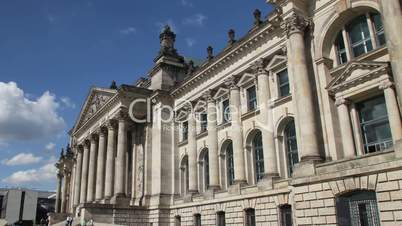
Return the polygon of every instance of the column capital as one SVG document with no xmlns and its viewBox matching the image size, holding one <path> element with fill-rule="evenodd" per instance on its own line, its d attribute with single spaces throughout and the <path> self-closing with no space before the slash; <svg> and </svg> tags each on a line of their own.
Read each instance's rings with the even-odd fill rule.
<svg viewBox="0 0 402 226">
<path fill-rule="evenodd" d="M 293 12 L 290 16 L 283 21 L 282 27 L 284 30 L 288 38 L 289 37 L 295 33 L 303 33 L 307 27 L 311 25 L 313 21 L 305 19 L 304 17 L 299 14 L 295 12 Z"/>
<path fill-rule="evenodd" d="M 117 126 L 116 120 L 115 119 L 111 119 L 107 121 L 105 125 L 106 126 L 108 130 L 116 130 Z"/>
<path fill-rule="evenodd" d="M 348 105 L 350 102 L 346 99 L 342 97 L 340 98 L 336 98 L 335 105 L 338 107 L 342 105 Z"/>
<path fill-rule="evenodd" d="M 379 88 L 380 90 L 384 90 L 390 88 L 392 88 L 394 85 L 394 83 L 388 80 L 386 81 L 384 81 L 380 83 Z"/>
<path fill-rule="evenodd" d="M 204 92 L 202 96 L 204 97 L 202 98 L 206 100 L 204 101 L 208 101 L 206 102 L 208 103 L 216 101 L 214 100 L 212 94 L 212 90 L 210 89 L 208 90 L 205 92 Z"/>
<path fill-rule="evenodd" d="M 226 79 L 225 78 L 224 84 L 231 90 L 239 89 L 239 88 L 236 83 L 235 77 L 233 76 L 230 77 Z"/>
<path fill-rule="evenodd" d="M 120 111 L 116 114 L 115 119 L 119 122 L 126 121 L 129 117 L 127 111 L 124 109 L 120 109 Z"/>
<path fill-rule="evenodd" d="M 103 125 L 96 130 L 96 135 L 97 133 L 99 137 L 103 137 L 106 136 L 107 132 L 107 127 Z"/>
<path fill-rule="evenodd" d="M 90 144 L 90 142 L 89 137 L 87 138 L 83 141 L 82 145 L 84 149 L 87 148 L 89 148 Z"/>
<path fill-rule="evenodd" d="M 260 75 L 268 75 L 268 73 L 266 69 L 265 70 L 264 61 L 261 57 L 260 59 L 259 59 L 252 64 L 252 69 L 254 70 L 257 77 Z"/>
<path fill-rule="evenodd" d="M 98 141 L 99 136 L 98 135 L 97 133 L 92 133 L 91 135 L 90 133 L 89 139 L 91 142 L 95 142 Z"/>
</svg>

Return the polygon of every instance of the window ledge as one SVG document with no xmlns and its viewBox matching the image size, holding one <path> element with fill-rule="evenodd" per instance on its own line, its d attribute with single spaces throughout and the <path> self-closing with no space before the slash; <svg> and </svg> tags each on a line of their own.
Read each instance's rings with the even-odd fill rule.
<svg viewBox="0 0 402 226">
<path fill-rule="evenodd" d="M 260 111 L 259 109 L 253 109 L 255 110 L 248 111 L 248 112 L 243 114 L 241 117 L 242 120 L 245 120 L 257 115 L 261 112 Z"/>
<path fill-rule="evenodd" d="M 231 126 L 231 122 L 229 121 L 227 122 L 225 122 L 218 125 L 217 128 L 218 130 L 226 128 Z"/>
<path fill-rule="evenodd" d="M 289 94 L 289 95 L 281 97 L 278 97 L 280 98 L 274 100 L 271 104 L 272 104 L 271 107 L 276 107 L 285 103 L 292 101 L 293 97 L 292 98 L 292 94 Z"/>
<path fill-rule="evenodd" d="M 208 135 L 208 131 L 206 130 L 202 132 L 197 134 L 196 137 L 198 139 L 199 139 Z"/>
<path fill-rule="evenodd" d="M 179 147 L 184 146 L 188 144 L 188 140 L 185 140 L 178 143 L 178 145 Z"/>
</svg>

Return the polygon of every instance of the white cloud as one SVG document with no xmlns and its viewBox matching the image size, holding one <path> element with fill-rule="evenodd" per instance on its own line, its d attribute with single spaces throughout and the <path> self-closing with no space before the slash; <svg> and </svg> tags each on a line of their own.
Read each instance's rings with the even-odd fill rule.
<svg viewBox="0 0 402 226">
<path fill-rule="evenodd" d="M 56 177 L 57 170 L 53 163 L 48 163 L 45 165 L 37 169 L 32 169 L 23 171 L 19 171 L 15 172 L 8 177 L 2 180 L 5 183 L 15 186 L 39 186 L 46 182 L 53 181 L 57 178 Z"/>
<path fill-rule="evenodd" d="M 178 28 L 172 19 L 168 19 L 168 20 L 161 22 L 156 22 L 156 24 L 155 24 L 158 28 L 159 29 L 158 32 L 163 31 L 164 27 L 167 25 L 169 25 L 172 31 L 176 33 L 180 33 L 179 32 Z"/>
<path fill-rule="evenodd" d="M 189 47 L 195 46 L 194 45 L 196 42 L 196 40 L 192 38 L 186 38 L 185 40 L 187 44 L 188 48 Z"/>
<path fill-rule="evenodd" d="M 40 162 L 43 159 L 40 157 L 38 157 L 34 155 L 31 153 L 20 153 L 10 159 L 5 159 L 1 162 L 5 165 L 9 166 L 24 165 L 32 164 Z"/>
<path fill-rule="evenodd" d="M 47 153 L 51 153 L 55 151 L 55 149 L 56 145 L 52 142 L 48 143 L 45 147 L 45 150 L 43 150 Z"/>
<path fill-rule="evenodd" d="M 193 3 L 189 0 L 181 0 L 181 5 L 189 7 L 193 7 Z"/>
<path fill-rule="evenodd" d="M 133 34 L 137 32 L 137 29 L 133 27 L 128 27 L 124 29 L 122 29 L 118 32 L 120 32 L 120 34 L 125 35 Z"/>
<path fill-rule="evenodd" d="M 66 107 L 74 109 L 76 106 L 74 102 L 68 97 L 61 97 L 60 99 L 61 101 Z"/>
<path fill-rule="evenodd" d="M 202 26 L 204 25 L 206 20 L 207 20 L 207 16 L 204 15 L 200 13 L 199 13 L 187 18 L 186 17 L 183 21 L 183 24 L 188 25 Z"/>
<path fill-rule="evenodd" d="M 47 91 L 35 100 L 31 100 L 25 95 L 23 90 L 19 88 L 15 82 L 4 83 L 0 81 L 0 105 L 1 109 L 0 114 L 0 140 L 5 143 L 9 140 L 25 140 L 40 139 L 46 137 L 53 136 L 61 133 L 65 127 L 65 121 L 57 112 L 59 105 L 56 101 L 55 95 Z"/>
</svg>

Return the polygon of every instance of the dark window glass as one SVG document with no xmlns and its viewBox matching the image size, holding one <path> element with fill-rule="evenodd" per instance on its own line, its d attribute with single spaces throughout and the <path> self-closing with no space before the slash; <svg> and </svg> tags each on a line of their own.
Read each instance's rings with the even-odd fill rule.
<svg viewBox="0 0 402 226">
<path fill-rule="evenodd" d="M 3 204 L 3 196 L 0 196 L 0 218 L 2 218 L 2 212 L 3 208 L 2 210 Z"/>
<path fill-rule="evenodd" d="M 208 123 L 207 119 L 208 121 L 207 117 L 208 118 L 206 113 L 202 113 L 200 116 L 201 132 L 203 132 L 207 131 L 207 125 Z"/>
<path fill-rule="evenodd" d="M 292 209 L 290 205 L 284 205 L 280 207 L 281 221 L 281 225 L 284 226 L 291 226 L 293 225 L 292 214 Z"/>
<path fill-rule="evenodd" d="M 251 208 L 246 210 L 245 211 L 245 226 L 254 226 L 256 225 L 255 214 L 255 210 Z"/>
<path fill-rule="evenodd" d="M 352 50 L 355 57 L 357 57 L 372 50 L 373 50 L 372 42 L 370 36 L 370 34 L 367 22 L 365 15 L 363 15 L 358 17 L 347 26 L 347 30 L 349 34 L 350 41 Z"/>
<path fill-rule="evenodd" d="M 175 226 L 181 226 L 181 217 L 180 216 L 176 216 L 175 219 Z"/>
<path fill-rule="evenodd" d="M 264 159 L 262 141 L 262 137 L 261 132 L 258 132 L 255 136 L 253 140 L 253 147 L 254 151 L 256 176 L 257 181 L 261 180 L 263 178 L 264 174 Z"/>
<path fill-rule="evenodd" d="M 379 216 L 378 211 L 377 202 L 375 192 L 371 191 L 359 191 L 346 194 L 341 196 L 336 199 L 337 216 L 339 225 L 374 226 L 380 226 Z"/>
<path fill-rule="evenodd" d="M 234 181 L 234 167 L 233 150 L 233 145 L 231 141 L 230 144 L 228 144 L 226 151 L 226 159 L 227 171 L 227 175 L 228 185 L 233 185 Z"/>
<path fill-rule="evenodd" d="M 288 74 L 287 68 L 286 70 L 282 71 L 278 73 L 278 79 L 279 93 L 280 97 L 288 96 L 290 93 L 290 88 Z"/>
<path fill-rule="evenodd" d="M 205 188 L 206 190 L 209 186 L 209 154 L 207 150 L 204 156 L 204 174 Z"/>
<path fill-rule="evenodd" d="M 225 212 L 221 211 L 219 212 L 217 212 L 217 226 L 225 226 Z"/>
<path fill-rule="evenodd" d="M 289 122 L 285 129 L 284 133 L 285 137 L 285 142 L 287 154 L 288 166 L 289 177 L 291 177 L 293 172 L 294 165 L 298 163 L 299 161 L 298 151 L 296 134 L 295 125 L 294 121 L 292 120 L 293 121 Z"/>
<path fill-rule="evenodd" d="M 365 151 L 366 153 L 370 153 L 380 151 L 392 147 L 392 137 L 390 128 L 388 118 L 386 107 L 385 100 L 383 96 L 379 96 L 356 104 L 359 114 L 360 120 L 360 124 Z"/>
<path fill-rule="evenodd" d="M 251 111 L 252 111 L 256 109 L 257 105 L 256 90 L 255 86 L 253 86 L 247 89 L 248 110 Z"/>
<path fill-rule="evenodd" d="M 348 61 L 347 56 L 345 44 L 343 36 L 341 30 L 338 35 L 335 43 L 337 51 L 337 53 L 339 64 L 343 64 L 347 62 Z"/>
<path fill-rule="evenodd" d="M 223 109 L 222 113 L 223 123 L 225 123 L 229 121 L 230 121 L 230 115 L 229 100 L 224 100 L 222 103 L 222 109 Z"/>
<path fill-rule="evenodd" d="M 202 225 L 201 222 L 201 215 L 199 214 L 195 214 L 194 217 L 194 226 L 201 226 Z"/>
<path fill-rule="evenodd" d="M 377 38 L 377 43 L 380 47 L 381 46 L 385 45 L 386 42 L 384 29 L 381 17 L 381 15 L 377 13 L 371 15 L 372 21 L 374 25 Z"/>
<path fill-rule="evenodd" d="M 184 121 L 186 122 L 183 122 L 182 127 L 182 136 L 183 134 L 182 138 L 184 142 L 185 141 L 188 139 L 188 121 Z"/>
</svg>

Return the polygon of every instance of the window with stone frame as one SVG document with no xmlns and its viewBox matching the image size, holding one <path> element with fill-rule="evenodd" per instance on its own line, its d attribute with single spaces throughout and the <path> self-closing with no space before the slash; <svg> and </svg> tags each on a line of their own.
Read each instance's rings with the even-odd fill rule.
<svg viewBox="0 0 402 226">
<path fill-rule="evenodd" d="M 288 70 L 286 69 L 277 73 L 278 81 L 279 98 L 280 97 L 285 97 L 289 95 L 290 95 L 290 86 L 288 74 Z"/>
<path fill-rule="evenodd" d="M 384 28 L 381 17 L 382 16 L 378 13 L 371 13 L 371 21 L 374 25 L 377 41 L 377 45 L 380 46 L 384 46 L 386 43 Z"/>
<path fill-rule="evenodd" d="M 182 142 L 187 141 L 188 139 L 188 121 L 184 121 L 182 124 Z"/>
<path fill-rule="evenodd" d="M 262 139 L 262 135 L 260 131 L 258 131 L 254 137 L 252 143 L 255 165 L 255 177 L 257 182 L 263 179 L 265 171 L 264 168 L 264 159 L 263 150 Z"/>
<path fill-rule="evenodd" d="M 231 119 L 230 113 L 230 109 L 229 104 L 230 104 L 229 99 L 227 99 L 222 101 L 222 122 L 223 124 L 230 121 Z"/>
<path fill-rule="evenodd" d="M 2 210 L 3 206 L 3 196 L 0 196 L 0 218 L 2 218 L 3 208 Z"/>
<path fill-rule="evenodd" d="M 228 187 L 229 186 L 234 184 L 234 164 L 233 147 L 233 143 L 231 142 L 227 145 L 226 150 L 226 171 Z"/>
<path fill-rule="evenodd" d="M 202 226 L 201 215 L 202 214 L 195 214 L 194 217 L 194 226 Z"/>
<path fill-rule="evenodd" d="M 335 43 L 337 55 L 338 62 L 340 65 L 343 64 L 347 63 L 348 59 L 346 49 L 345 43 L 342 32 L 339 32 L 339 33 L 336 39 Z"/>
<path fill-rule="evenodd" d="M 291 177 L 293 173 L 294 167 L 299 161 L 299 159 L 297 143 L 296 133 L 295 124 L 294 120 L 291 120 L 286 126 L 284 130 L 284 138 L 286 151 L 288 170 L 288 176 Z"/>
<path fill-rule="evenodd" d="M 175 226 L 181 226 L 181 216 L 175 216 Z"/>
<path fill-rule="evenodd" d="M 200 132 L 202 133 L 206 131 L 207 131 L 208 117 L 207 113 L 203 112 L 204 113 L 200 113 Z"/>
<path fill-rule="evenodd" d="M 280 214 L 280 218 L 281 226 L 292 226 L 293 224 L 292 213 L 292 209 L 291 205 L 286 204 L 286 205 L 279 206 L 281 207 L 279 208 Z"/>
<path fill-rule="evenodd" d="M 386 107 L 385 99 L 383 95 L 366 100 L 356 103 L 356 108 L 357 108 L 360 126 L 364 148 L 365 153 L 371 153 L 384 150 L 393 146 L 392 136 L 390 127 L 388 119 L 388 115 Z"/>
<path fill-rule="evenodd" d="M 209 152 L 207 148 L 206 148 L 202 150 L 202 157 L 201 174 L 203 189 L 205 191 L 208 189 L 209 185 Z"/>
<path fill-rule="evenodd" d="M 251 208 L 249 208 L 245 210 L 245 226 L 255 226 L 256 224 L 255 213 L 255 209 Z"/>
<path fill-rule="evenodd" d="M 217 211 L 216 218 L 216 222 L 217 220 L 216 225 L 219 226 L 225 226 L 226 224 L 225 216 L 225 212 L 223 211 L 219 211 L 218 213 Z"/>
<path fill-rule="evenodd" d="M 256 110 L 257 106 L 257 102 L 256 87 L 254 86 L 252 86 L 246 89 L 247 97 L 247 103 L 248 111 L 251 111 Z"/>
</svg>

